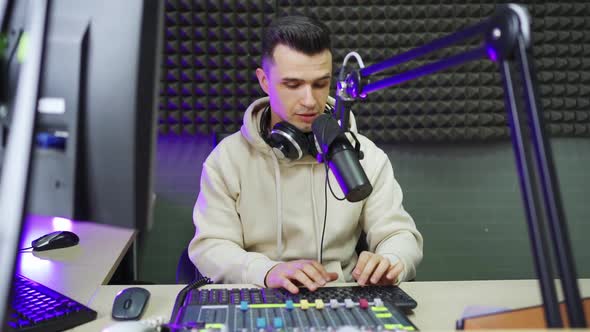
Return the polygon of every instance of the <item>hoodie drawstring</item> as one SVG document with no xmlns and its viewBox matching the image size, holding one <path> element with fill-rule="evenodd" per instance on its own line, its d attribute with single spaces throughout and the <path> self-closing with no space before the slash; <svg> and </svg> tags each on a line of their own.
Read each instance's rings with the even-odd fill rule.
<svg viewBox="0 0 590 332">
<path fill-rule="evenodd" d="M 321 234 L 321 229 L 322 225 L 317 221 L 320 220 L 317 215 L 318 210 L 316 204 L 315 190 L 314 183 L 314 168 L 315 164 L 312 164 L 310 170 L 310 182 L 311 194 L 313 214 L 313 219 L 314 217 L 313 223 L 315 227 L 316 244 L 317 252 L 317 261 L 320 262 L 321 260 L 321 240 L 319 234 Z"/>
<path fill-rule="evenodd" d="M 277 206 L 277 259 L 280 259 L 283 250 L 282 235 L 282 226 L 283 222 L 282 213 L 282 197 L 280 181 L 280 170 L 278 160 L 273 150 L 271 154 L 273 162 L 275 174 L 275 183 Z"/>
</svg>

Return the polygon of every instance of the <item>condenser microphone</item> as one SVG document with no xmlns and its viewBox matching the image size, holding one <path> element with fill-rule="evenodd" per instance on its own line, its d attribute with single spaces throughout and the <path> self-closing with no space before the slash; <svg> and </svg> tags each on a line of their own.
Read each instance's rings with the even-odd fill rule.
<svg viewBox="0 0 590 332">
<path fill-rule="evenodd" d="M 321 114 L 312 124 L 312 131 L 319 147 L 318 151 L 323 162 L 327 163 L 335 176 L 347 200 L 351 202 L 355 202 L 360 201 L 369 196 L 373 189 L 359 161 L 362 157 L 357 140 L 357 149 L 353 148 L 350 142 L 336 120 L 327 114 Z"/>
</svg>

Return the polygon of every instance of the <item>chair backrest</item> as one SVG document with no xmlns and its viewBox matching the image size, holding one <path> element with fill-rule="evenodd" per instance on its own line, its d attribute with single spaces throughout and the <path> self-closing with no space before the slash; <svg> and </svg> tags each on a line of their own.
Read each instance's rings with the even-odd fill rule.
<svg viewBox="0 0 590 332">
<path fill-rule="evenodd" d="M 188 255 L 188 248 L 185 248 L 182 252 L 179 258 L 177 266 L 176 277 L 176 284 L 188 284 L 203 277 L 203 276 L 192 262 Z"/>
</svg>

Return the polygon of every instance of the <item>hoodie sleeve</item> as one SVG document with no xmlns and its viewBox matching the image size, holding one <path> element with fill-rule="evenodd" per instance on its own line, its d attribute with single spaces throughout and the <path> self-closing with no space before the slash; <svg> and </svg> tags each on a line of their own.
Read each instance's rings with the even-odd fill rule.
<svg viewBox="0 0 590 332">
<path fill-rule="evenodd" d="M 404 209 L 402 204 L 403 196 L 401 188 L 394 176 L 393 169 L 388 157 L 382 150 L 374 147 L 377 151 L 377 156 L 373 164 L 375 168 L 370 180 L 373 186 L 373 191 L 365 203 L 361 217 L 370 251 L 388 258 L 393 262 L 398 260 L 403 263 L 404 269 L 398 280 L 403 281 L 415 278 L 417 265 L 421 262 L 423 254 L 423 239 L 412 218 Z"/>
<path fill-rule="evenodd" d="M 204 163 L 201 178 L 200 191 L 193 212 L 193 219 L 196 230 L 195 235 L 189 245 L 189 257 L 202 274 L 216 282 L 231 283 L 254 284 L 264 287 L 264 280 L 267 272 L 279 262 L 273 261 L 265 255 L 244 250 L 242 224 L 236 209 L 236 202 L 239 197 L 239 184 L 236 180 L 237 176 L 226 177 L 222 174 L 235 174 L 230 165 L 220 161 L 219 154 L 214 152 Z"/>
</svg>

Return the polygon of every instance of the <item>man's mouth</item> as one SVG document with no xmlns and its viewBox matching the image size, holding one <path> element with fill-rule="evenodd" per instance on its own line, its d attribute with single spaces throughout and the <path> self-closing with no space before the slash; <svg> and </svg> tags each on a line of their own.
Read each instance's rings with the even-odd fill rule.
<svg viewBox="0 0 590 332">
<path fill-rule="evenodd" d="M 317 115 L 317 113 L 304 113 L 300 114 L 296 114 L 299 118 L 305 122 L 312 122 L 315 118 Z"/>
</svg>

